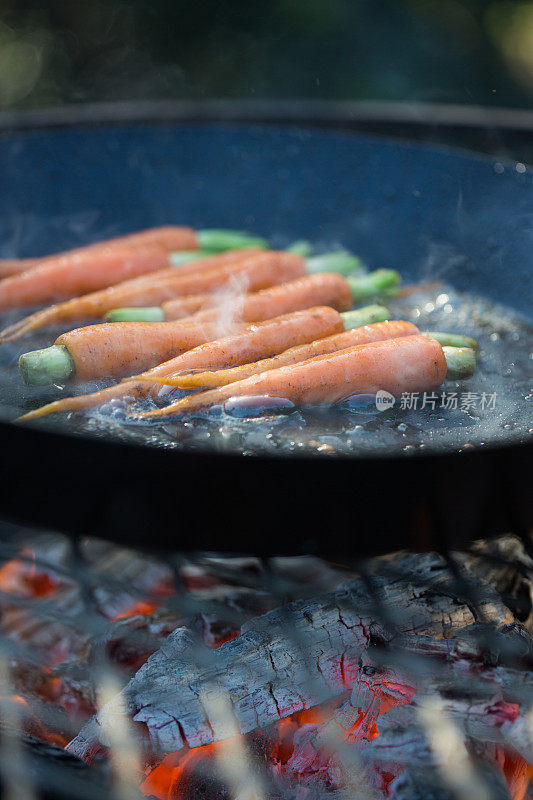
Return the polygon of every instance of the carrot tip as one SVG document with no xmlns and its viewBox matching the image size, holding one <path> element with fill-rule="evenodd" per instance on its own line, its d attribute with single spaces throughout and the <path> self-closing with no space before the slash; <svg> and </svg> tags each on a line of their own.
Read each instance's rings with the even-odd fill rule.
<svg viewBox="0 0 533 800">
<path fill-rule="evenodd" d="M 25 422 L 46 416 L 53 413 L 59 412 L 64 410 L 68 410 L 68 404 L 66 407 L 65 404 L 66 398 L 60 400 L 56 400 L 42 406 L 26 413 L 16 419 L 15 422 Z"/>
<path fill-rule="evenodd" d="M 15 419 L 15 423 L 23 423 L 46 415 L 53 412 L 51 410 L 47 410 L 47 405 L 42 407 L 26 413 Z"/>
</svg>

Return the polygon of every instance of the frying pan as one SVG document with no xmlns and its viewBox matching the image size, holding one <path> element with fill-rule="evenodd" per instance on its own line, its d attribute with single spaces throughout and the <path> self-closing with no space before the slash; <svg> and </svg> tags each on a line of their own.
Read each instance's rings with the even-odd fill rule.
<svg viewBox="0 0 533 800">
<path fill-rule="evenodd" d="M 165 223 L 186 223 L 199 227 L 243 228 L 286 241 L 304 237 L 338 242 L 356 251 L 370 266 L 395 266 L 407 281 L 428 277 L 428 245 L 441 242 L 461 256 L 449 263 L 446 278 L 460 290 L 481 292 L 525 315 L 530 315 L 533 277 L 531 253 L 533 174 L 516 164 L 445 149 L 343 133 L 248 125 L 171 124 L 167 122 L 81 126 L 4 134 L 0 142 L 0 219 L 4 256 L 16 245 L 17 256 L 60 250 L 85 240 Z M 386 455 L 347 458 L 271 457 L 158 449 L 1 422 L 0 514 L 6 518 L 81 535 L 96 535 L 137 546 L 258 553 L 316 553 L 329 556 L 359 556 L 403 547 L 442 548 L 510 530 L 525 534 L 533 521 L 529 483 L 532 447 L 505 434 L 490 446 L 409 457 Z"/>
</svg>

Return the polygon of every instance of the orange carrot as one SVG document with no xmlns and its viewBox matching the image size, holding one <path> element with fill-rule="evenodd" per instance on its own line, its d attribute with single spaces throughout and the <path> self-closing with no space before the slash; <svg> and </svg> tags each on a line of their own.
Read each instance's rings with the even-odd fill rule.
<svg viewBox="0 0 533 800">
<path fill-rule="evenodd" d="M 5 259 L 0 259 L 0 280 L 9 276 L 23 272 L 35 266 L 42 261 L 51 257 L 46 257 L 41 258 Z"/>
<path fill-rule="evenodd" d="M 71 257 L 89 251 L 94 254 L 97 249 L 105 249 L 112 246 L 124 247 L 154 246 L 162 248 L 167 251 L 192 250 L 198 247 L 197 237 L 191 228 L 180 226 L 161 226 L 104 240 L 100 240 L 77 248 L 45 256 L 19 259 L 0 259 L 0 278 L 20 273 L 34 267 L 43 262 L 49 262 L 67 256 Z"/>
<path fill-rule="evenodd" d="M 151 276 L 151 280 L 146 276 L 129 281 L 48 307 L 13 324 L 0 333 L 0 343 L 17 339 L 26 333 L 49 325 L 69 321 L 103 316 L 107 311 L 122 305 L 144 305 L 152 303 L 159 303 L 172 297 L 203 293 L 217 289 L 233 277 L 240 280 L 244 289 L 252 287 L 256 290 L 297 277 L 305 273 L 305 262 L 300 256 L 286 252 L 266 251 L 240 252 L 233 254 L 228 253 L 210 257 L 210 268 L 183 274 L 183 268 L 163 270 Z"/>
<path fill-rule="evenodd" d="M 58 400 L 23 416 L 21 420 L 28 420 L 61 411 L 74 411 L 98 405 L 112 399 L 128 396 L 138 398 L 154 391 L 154 385 L 147 380 L 155 376 L 164 376 L 182 370 L 189 372 L 194 369 L 204 369 L 235 365 L 270 356 L 283 351 L 290 347 L 341 331 L 344 327 L 341 315 L 330 307 L 317 307 L 285 315 L 267 321 L 246 326 L 230 335 L 199 346 L 124 382 L 92 394 Z"/>
<path fill-rule="evenodd" d="M 169 251 L 196 249 L 198 245 L 194 230 L 181 226 L 161 226 L 108 239 L 98 241 L 73 249 L 40 257 L 16 259 L 0 259 L 0 279 L 23 272 L 45 262 L 55 261 L 66 256 L 71 257 L 90 251 L 93 255 L 99 248 L 104 250 L 110 247 L 125 247 L 154 246 Z"/>
<path fill-rule="evenodd" d="M 138 418 L 157 420 L 170 415 L 182 415 L 223 403 L 233 397 L 264 397 L 285 398 L 296 405 L 329 404 L 337 402 L 356 394 L 374 393 L 380 389 L 397 396 L 403 393 L 431 391 L 440 386 L 446 376 L 447 368 L 446 359 L 441 346 L 436 340 L 420 335 L 404 337 L 349 347 L 332 354 L 317 356 L 295 364 L 264 372 L 226 386 L 186 397 L 172 403 L 164 408 L 138 414 Z"/>
<path fill-rule="evenodd" d="M 107 323 L 79 328 L 62 335 L 56 340 L 55 346 L 65 346 L 72 360 L 76 380 L 89 380 L 107 378 L 119 379 L 148 369 L 199 345 L 217 338 L 220 332 L 219 323 L 213 322 L 197 323 L 179 320 L 174 322 L 152 323 L 137 322 L 121 323 Z M 235 328 L 235 323 L 228 332 Z"/>
<path fill-rule="evenodd" d="M 176 386 L 183 389 L 199 389 L 212 388 L 227 385 L 266 371 L 297 363 L 316 356 L 329 354 L 345 348 L 377 341 L 419 334 L 419 329 L 412 323 L 405 321 L 387 321 L 366 325 L 329 336 L 307 344 L 299 345 L 273 357 L 227 369 L 179 375 L 175 377 L 170 376 L 160 379 L 161 384 Z"/>
<path fill-rule="evenodd" d="M 168 253 L 163 248 L 152 245 L 144 247 L 121 247 L 111 246 L 93 251 L 87 250 L 43 261 L 29 270 L 6 278 L 0 282 L 0 311 L 26 306 L 53 302 L 60 299 L 73 297 L 123 281 L 151 271 L 161 270 L 169 265 Z"/>
<path fill-rule="evenodd" d="M 346 311 L 352 307 L 352 292 L 345 278 L 335 273 L 316 273 L 244 296 L 237 296 L 235 306 L 231 311 L 234 318 L 247 322 L 259 321 L 300 309 L 317 305 L 328 305 L 340 311 Z M 207 304 L 213 306 L 195 314 L 195 320 L 216 320 L 220 313 L 222 303 L 222 312 L 226 311 L 228 303 L 226 298 L 215 297 L 210 300 L 206 298 Z M 166 319 L 170 320 L 181 317 L 181 300 L 177 299 L 162 304 Z"/>
<path fill-rule="evenodd" d="M 227 292 L 223 286 L 219 292 L 175 298 L 161 304 L 162 316 L 157 319 L 176 320 L 193 315 L 195 320 L 213 321 L 223 316 L 246 322 L 259 321 L 315 305 L 328 305 L 340 311 L 348 310 L 352 304 L 352 294 L 348 283 L 344 277 L 335 273 L 318 273 L 254 292 L 252 281 L 248 287 L 250 294 L 246 295 L 233 291 L 231 286 Z M 109 318 L 111 322 L 124 321 L 117 315 L 117 319 Z M 113 311 L 119 312 L 123 309 L 114 309 L 109 317 L 114 317 Z"/>
<path fill-rule="evenodd" d="M 76 379 L 89 380 L 108 377 L 118 379 L 150 368 L 206 341 L 212 340 L 224 332 L 229 334 L 238 321 L 251 322 L 272 318 L 307 307 L 316 306 L 321 300 L 342 311 L 351 306 L 351 293 L 345 278 L 332 272 L 307 277 L 246 296 L 240 311 L 220 318 L 218 309 L 210 309 L 183 320 L 163 322 L 124 322 L 86 326 L 61 335 L 52 347 L 65 346 L 71 358 L 59 370 L 51 374 L 42 369 L 48 350 L 38 351 L 36 364 L 40 382 L 54 382 L 65 380 L 75 374 Z M 35 382 L 31 376 L 33 352 L 21 357 L 21 369 L 28 383 Z"/>
</svg>

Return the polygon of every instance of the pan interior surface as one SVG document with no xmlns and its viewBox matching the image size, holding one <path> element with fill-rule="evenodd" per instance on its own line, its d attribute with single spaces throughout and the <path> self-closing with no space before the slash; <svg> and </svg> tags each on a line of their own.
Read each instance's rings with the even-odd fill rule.
<svg viewBox="0 0 533 800">
<path fill-rule="evenodd" d="M 394 318 L 410 319 L 422 330 L 445 330 L 476 337 L 481 343 L 481 358 L 474 377 L 462 383 L 448 381 L 432 397 L 398 398 L 392 407 L 378 408 L 372 398 L 358 398 L 334 408 L 303 409 L 228 406 L 181 421 L 169 420 L 155 426 L 127 421 L 125 403 L 117 402 L 76 416 L 51 418 L 40 424 L 55 430 L 173 449 L 255 454 L 369 455 L 452 451 L 527 440 L 531 433 L 531 373 L 532 329 L 529 323 L 532 284 L 531 241 L 532 173 L 520 165 L 448 151 L 355 136 L 287 129 L 157 125 L 44 131 L 2 138 L 0 160 L 5 178 L 1 198 L 0 255 L 7 257 L 52 252 L 131 230 L 169 223 L 251 230 L 269 238 L 274 247 L 284 247 L 295 239 L 308 238 L 320 250 L 347 248 L 360 255 L 369 268 L 391 267 L 400 270 L 405 283 L 422 282 L 420 290 L 389 303 Z M 15 365 L 21 352 L 51 345 L 59 331 L 47 330 L 0 349 L 0 396 L 2 420 L 9 421 L 47 401 L 105 386 L 22 387 Z M 3 324 L 22 315 L 3 315 Z"/>
</svg>

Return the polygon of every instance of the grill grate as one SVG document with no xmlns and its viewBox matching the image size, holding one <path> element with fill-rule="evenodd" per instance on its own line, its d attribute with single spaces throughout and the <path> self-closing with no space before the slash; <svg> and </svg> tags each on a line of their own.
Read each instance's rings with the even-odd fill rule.
<svg viewBox="0 0 533 800">
<path fill-rule="evenodd" d="M 527 763 L 533 760 L 531 644 L 532 562 L 524 543 L 510 536 L 488 543 L 476 543 L 468 552 L 416 555 L 406 553 L 334 566 L 313 558 L 258 559 L 246 556 L 222 558 L 209 554 L 152 553 L 126 549 L 95 539 L 81 540 L 5 526 L 0 539 L 0 678 L 2 682 L 0 766 L 4 787 L 19 797 L 125 798 L 154 794 L 156 772 L 174 750 L 172 729 L 177 730 L 195 775 L 161 794 L 186 800 L 201 790 L 206 798 L 231 796 L 246 800 L 245 783 L 264 798 L 339 795 L 402 798 L 433 797 L 526 798 Z M 224 740 L 203 760 L 202 726 L 186 715 L 163 727 L 153 711 L 163 699 L 183 712 L 187 688 L 198 693 L 197 717 L 205 719 L 211 741 Z M 245 685 L 256 721 L 253 725 L 234 699 L 229 721 L 227 693 L 212 688 Z M 152 704 L 156 659 L 163 659 L 159 675 L 173 667 L 172 681 Z M 281 720 L 291 719 L 291 757 L 280 757 Z M 72 751 L 98 754 L 89 766 L 63 748 L 83 729 Z M 277 720 L 255 699 L 269 695 Z M 443 769 L 453 748 L 456 771 Z M 228 739 L 227 734 L 237 722 L 242 736 Z M 265 754 L 277 752 L 276 771 Z M 246 681 L 234 678 L 246 663 Z M 119 701 L 104 705 L 124 686 Z M 154 653 L 158 653 L 141 672 L 138 668 Z M 219 768 L 222 763 L 234 764 L 233 772 Z M 219 746 L 224 755 L 214 770 Z M 89 740 L 97 726 L 99 743 Z M 511 754 L 518 765 L 511 777 Z M 88 720 L 100 708 L 97 724 Z M 172 762 L 183 764 L 183 753 Z"/>
</svg>

